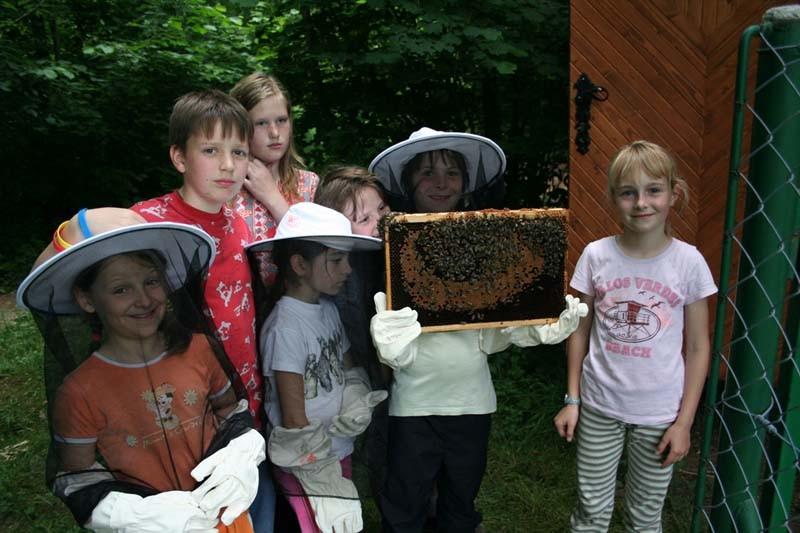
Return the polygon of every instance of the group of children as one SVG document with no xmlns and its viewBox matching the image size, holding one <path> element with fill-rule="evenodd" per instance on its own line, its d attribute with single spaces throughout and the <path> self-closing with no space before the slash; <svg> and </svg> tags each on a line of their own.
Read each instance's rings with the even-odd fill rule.
<svg viewBox="0 0 800 533">
<path fill-rule="evenodd" d="M 613 506 L 615 472 L 626 440 L 632 459 L 627 472 L 626 521 L 634 530 L 657 530 L 673 463 L 689 453 L 689 433 L 709 362 L 707 299 L 716 289 L 707 266 L 695 248 L 670 236 L 667 217 L 684 185 L 668 152 L 642 140 L 625 147 L 613 158 L 608 192 L 624 228 L 621 235 L 591 243 L 581 256 L 571 283 L 580 298 L 569 297 L 558 322 L 542 326 L 422 333 L 415 309 L 387 310 L 383 287 L 378 220 L 392 208 L 412 212 L 446 212 L 480 207 L 480 194 L 500 182 L 506 159 L 498 144 L 478 135 L 421 129 L 377 155 L 368 168 L 339 167 L 320 178 L 304 169 L 293 144 L 291 105 L 287 92 L 273 76 L 255 73 L 238 82 L 229 95 L 218 91 L 188 93 L 177 100 L 170 121 L 170 159 L 184 180 L 179 189 L 124 209 L 84 209 L 56 229 L 52 242 L 18 292 L 19 302 L 37 316 L 54 362 L 49 374 L 53 452 L 48 464 L 48 480 L 82 526 L 100 531 L 274 531 L 276 491 L 286 498 L 302 533 L 362 531 L 363 523 L 358 490 L 351 479 L 355 438 L 366 432 L 371 486 L 386 532 L 422 532 L 432 508 L 441 531 L 470 533 L 483 529 L 475 503 L 486 465 L 491 415 L 497 407 L 487 356 L 510 347 L 568 342 L 568 379 L 565 405 L 555 418 L 556 430 L 569 441 L 577 434 L 579 495 L 571 526 L 574 531 L 606 531 Z M 270 287 L 269 315 L 259 324 L 254 291 L 259 286 Z"/>
</svg>

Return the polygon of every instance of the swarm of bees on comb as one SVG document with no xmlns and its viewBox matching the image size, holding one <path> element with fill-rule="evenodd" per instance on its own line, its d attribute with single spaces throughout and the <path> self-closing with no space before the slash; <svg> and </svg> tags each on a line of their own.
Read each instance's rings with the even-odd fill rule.
<svg viewBox="0 0 800 533">
<path fill-rule="evenodd" d="M 467 212 L 431 214 L 410 214 L 392 213 L 383 219 L 382 230 L 386 243 L 387 295 L 392 309 L 408 305 L 419 312 L 421 322 L 427 331 L 470 328 L 490 325 L 518 325 L 547 322 L 558 315 L 563 307 L 565 257 L 567 237 L 567 212 L 562 209 L 527 209 L 523 210 L 490 210 Z"/>
</svg>

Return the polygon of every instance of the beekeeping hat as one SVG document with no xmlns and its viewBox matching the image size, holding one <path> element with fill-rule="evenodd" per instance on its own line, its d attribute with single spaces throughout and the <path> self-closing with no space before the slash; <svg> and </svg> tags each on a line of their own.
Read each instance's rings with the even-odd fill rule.
<svg viewBox="0 0 800 533">
<path fill-rule="evenodd" d="M 34 269 L 18 288 L 18 304 L 29 309 L 44 339 L 43 368 L 47 418 L 41 422 L 51 431 L 45 469 L 48 487 L 63 500 L 81 526 L 88 521 L 99 500 L 112 490 L 147 496 L 157 491 L 182 490 L 197 485 L 190 473 L 205 452 L 213 453 L 253 423 L 242 402 L 241 413 L 234 410 L 247 396 L 239 375 L 213 333 L 216 328 L 204 312 L 203 282 L 215 252 L 215 241 L 200 228 L 179 223 L 159 222 L 124 226 L 94 235 L 67 248 Z M 73 285 L 87 270 L 114 256 L 132 253 L 148 254 L 161 274 L 159 293 L 153 292 L 150 299 L 136 299 L 136 307 L 84 313 L 73 299 Z M 102 460 L 80 467 L 66 451 L 93 444 Z M 163 343 L 150 343 L 152 330 L 146 327 L 139 333 L 135 318 L 148 315 L 147 324 L 159 314 L 143 311 L 163 307 L 157 331 Z M 127 316 L 124 327 L 115 321 L 104 323 L 104 316 Z M 116 335 L 127 336 L 123 345 L 105 344 Z M 129 286 L 127 279 L 109 286 L 110 291 Z"/>
<path fill-rule="evenodd" d="M 52 257 L 36 268 L 23 280 L 17 292 L 17 302 L 18 306 L 34 311 L 50 314 L 78 314 L 82 311 L 73 298 L 73 286 L 80 273 L 97 262 L 118 254 L 141 251 L 151 251 L 157 253 L 164 262 L 166 280 L 173 289 L 182 286 L 189 274 L 189 270 L 205 269 L 209 266 L 214 257 L 215 247 L 213 239 L 201 229 L 190 225 L 168 222 L 157 222 L 127 226 L 91 236 Z"/>
<path fill-rule="evenodd" d="M 493 141 L 485 137 L 469 133 L 438 131 L 427 127 L 423 127 L 411 134 L 407 140 L 398 143 L 386 149 L 373 159 L 368 168 L 378 176 L 381 182 L 392 196 L 407 197 L 411 191 L 406 191 L 401 180 L 402 172 L 406 164 L 418 154 L 425 152 L 447 149 L 462 154 L 466 162 L 468 176 L 463 193 L 468 194 L 487 186 L 503 174 L 506 167 L 506 159 L 503 150 Z"/>
<path fill-rule="evenodd" d="M 301 202 L 292 205 L 281 220 L 274 237 L 254 242 L 245 248 L 249 251 L 270 250 L 275 242 L 291 239 L 298 239 L 317 242 L 331 248 L 344 251 L 354 251 L 377 250 L 381 248 L 382 240 L 372 237 L 352 234 L 350 221 L 342 214 L 332 209 L 316 204 L 308 202 Z"/>
</svg>

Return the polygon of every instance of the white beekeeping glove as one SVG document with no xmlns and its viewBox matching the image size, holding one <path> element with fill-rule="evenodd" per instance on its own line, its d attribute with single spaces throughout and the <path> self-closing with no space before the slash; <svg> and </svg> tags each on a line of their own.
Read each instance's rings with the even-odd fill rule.
<svg viewBox="0 0 800 533">
<path fill-rule="evenodd" d="M 182 532 L 203 533 L 216 533 L 218 520 L 215 514 L 206 512 L 199 507 L 196 499 L 188 491 L 169 491 L 147 497 L 112 491 L 97 504 L 86 527 L 96 531 L 120 533 L 178 533 Z"/>
<path fill-rule="evenodd" d="M 331 435 L 339 437 L 355 437 L 364 432 L 371 422 L 373 409 L 388 397 L 387 391 L 383 390 L 371 391 L 366 373 L 361 367 L 348 369 L 345 373 L 345 387 L 343 391 L 343 400 L 339 415 L 333 417 L 332 422 L 328 430 Z"/>
<path fill-rule="evenodd" d="M 386 311 L 386 296 L 384 292 L 379 292 L 374 295 L 374 300 L 376 308 L 376 314 L 371 318 L 370 327 L 371 335 L 381 361 L 394 369 L 400 369 L 413 363 L 417 352 L 417 345 L 416 341 L 421 332 L 421 326 L 417 319 L 417 312 L 407 307 L 400 310 Z"/>
<path fill-rule="evenodd" d="M 274 464 L 285 469 L 294 475 L 301 484 L 312 507 L 317 525 L 323 533 L 354 533 L 363 530 L 361 507 L 357 491 L 352 481 L 343 477 L 339 460 L 330 450 L 330 440 L 319 420 L 311 420 L 309 426 L 291 429 L 278 426 L 273 429 L 268 442 L 269 457 Z"/>
<path fill-rule="evenodd" d="M 233 439 L 224 447 L 202 461 L 191 472 L 192 477 L 198 481 L 206 480 L 192 492 L 201 508 L 216 515 L 220 509 L 226 508 L 220 519 L 225 525 L 229 525 L 252 504 L 258 490 L 259 480 L 258 466 L 266 457 L 264 438 L 257 430 L 251 429 Z"/>
<path fill-rule="evenodd" d="M 556 344 L 564 340 L 577 329 L 580 319 L 588 314 L 588 307 L 577 298 L 568 294 L 565 298 L 567 306 L 561 314 L 558 321 L 551 324 L 534 326 L 505 328 L 502 332 L 509 335 L 512 344 L 522 347 L 528 347 L 543 344 Z"/>
</svg>

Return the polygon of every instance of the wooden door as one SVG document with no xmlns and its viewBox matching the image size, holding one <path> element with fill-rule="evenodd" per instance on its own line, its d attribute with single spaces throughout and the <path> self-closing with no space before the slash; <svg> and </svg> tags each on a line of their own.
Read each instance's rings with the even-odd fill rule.
<svg viewBox="0 0 800 533">
<path fill-rule="evenodd" d="M 573 85 L 581 73 L 586 73 L 594 83 L 605 88 L 609 95 L 606 101 L 593 103 L 591 109 L 591 143 L 588 154 L 579 154 L 575 147 L 574 100 L 571 105 L 570 187 L 569 206 L 571 213 L 569 251 L 569 265 L 573 266 L 585 245 L 595 239 L 619 232 L 619 227 L 610 209 L 606 192 L 606 172 L 609 160 L 620 146 L 637 139 L 646 139 L 667 147 L 677 158 L 680 170 L 690 186 L 690 202 L 671 222 L 677 237 L 699 247 L 718 279 L 728 170 L 735 70 L 740 35 L 747 26 L 760 23 L 763 12 L 780 2 L 760 0 L 571 0 L 570 79 Z"/>
</svg>

